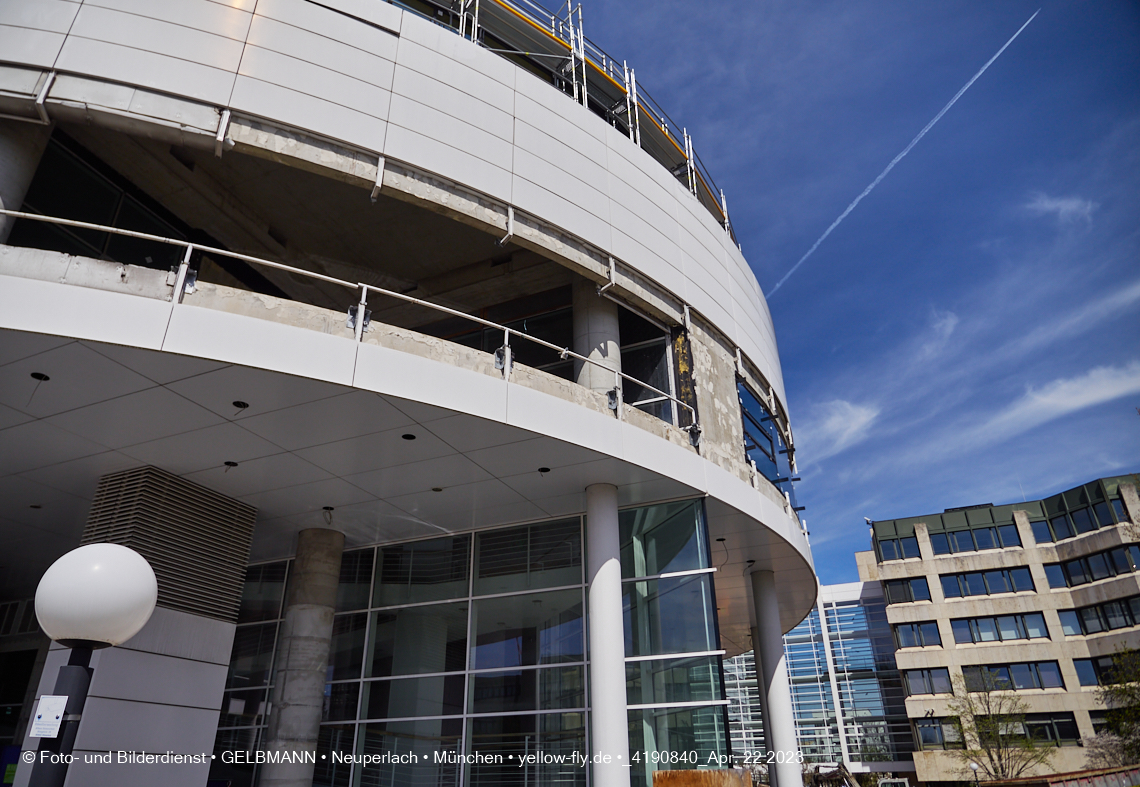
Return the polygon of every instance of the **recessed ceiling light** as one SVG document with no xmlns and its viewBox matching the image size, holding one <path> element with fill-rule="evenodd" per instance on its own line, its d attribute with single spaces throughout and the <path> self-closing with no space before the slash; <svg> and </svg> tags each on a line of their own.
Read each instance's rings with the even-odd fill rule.
<svg viewBox="0 0 1140 787">
<path fill-rule="evenodd" d="M 722 537 L 716 539 L 717 542 L 725 542 L 726 540 L 726 538 Z"/>
<path fill-rule="evenodd" d="M 540 474 L 544 474 L 550 472 L 552 468 L 546 467 L 541 467 L 537 469 Z"/>
<path fill-rule="evenodd" d="M 335 510 L 335 508 L 331 506 L 324 506 L 323 509 L 325 511 L 330 511 L 330 512 Z"/>
<path fill-rule="evenodd" d="M 37 504 L 33 504 L 29 506 L 31 509 L 38 510 L 42 509 L 42 505 Z"/>
<path fill-rule="evenodd" d="M 409 433 L 406 433 L 402 435 L 402 439 L 407 440 L 413 440 L 417 439 L 417 436 L 413 434 Z"/>
<path fill-rule="evenodd" d="M 50 377 L 46 374 L 36 372 L 29 374 L 32 378 L 40 382 L 49 381 Z"/>
<path fill-rule="evenodd" d="M 238 466 L 238 463 L 233 461 L 225 461 L 224 464 L 227 468 L 233 468 Z"/>
<path fill-rule="evenodd" d="M 250 406 L 248 403 L 240 400 L 234 400 L 232 403 L 233 406 L 240 410 L 248 409 Z"/>
<path fill-rule="evenodd" d="M 433 487 L 431 491 L 436 492 L 442 492 L 444 488 L 440 487 Z"/>
</svg>

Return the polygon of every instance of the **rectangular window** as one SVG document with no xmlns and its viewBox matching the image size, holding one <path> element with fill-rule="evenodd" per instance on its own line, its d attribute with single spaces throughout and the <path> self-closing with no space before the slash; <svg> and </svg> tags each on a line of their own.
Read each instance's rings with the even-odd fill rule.
<svg viewBox="0 0 1140 787">
<path fill-rule="evenodd" d="M 975 551 L 975 546 L 971 531 L 967 530 L 952 532 L 948 534 L 953 552 L 960 552 Z"/>
<path fill-rule="evenodd" d="M 1133 568 L 1126 548 L 1117 548 L 1108 553 L 1115 573 L 1120 574 L 1132 573 Z"/>
<path fill-rule="evenodd" d="M 1095 527 L 1089 508 L 1082 508 L 1069 513 L 1070 518 L 1074 526 L 1076 533 L 1081 534 L 1092 531 Z"/>
<path fill-rule="evenodd" d="M 1073 662 L 1080 686 L 1095 686 L 1099 685 L 1099 680 L 1091 659 L 1074 659 Z"/>
<path fill-rule="evenodd" d="M 940 718 L 924 717 L 915 720 L 916 739 L 921 750 L 957 749 L 963 747 L 961 735 L 955 718 Z"/>
<path fill-rule="evenodd" d="M 1070 586 L 1077 586 L 1089 582 L 1088 571 L 1083 559 L 1078 559 L 1064 563 L 1063 567 L 1067 576 Z"/>
<path fill-rule="evenodd" d="M 933 551 L 935 555 L 943 555 L 951 553 L 949 541 L 945 533 L 941 533 L 929 535 Z"/>
<path fill-rule="evenodd" d="M 376 568 L 373 606 L 386 606 L 466 597 L 468 593 L 469 535 L 427 540 L 380 548 Z"/>
<path fill-rule="evenodd" d="M 973 572 L 961 575 L 964 586 L 964 594 L 968 596 L 981 595 L 987 595 L 987 590 L 983 572 Z"/>
<path fill-rule="evenodd" d="M 1067 582 L 1065 574 L 1060 564 L 1045 564 L 1044 569 L 1050 588 L 1063 588 L 1067 587 Z"/>
<path fill-rule="evenodd" d="M 1016 525 L 1000 525 L 997 529 L 1001 546 L 1005 548 L 1016 547 L 1021 547 L 1021 542 Z"/>
<path fill-rule="evenodd" d="M 630 656 L 658 655 L 668 653 L 700 652 L 716 649 L 715 612 L 712 600 L 711 574 L 700 574 L 641 581 L 627 581 L 622 584 L 626 654 Z"/>
<path fill-rule="evenodd" d="M 626 579 L 707 568 L 710 564 L 706 549 L 707 537 L 703 517 L 703 508 L 700 501 L 685 501 L 619 511 L 619 532 L 622 578 Z"/>
<path fill-rule="evenodd" d="M 971 631 L 971 621 L 968 619 L 960 619 L 951 621 L 952 630 L 954 635 L 955 642 L 959 644 L 967 644 L 975 642 Z"/>
<path fill-rule="evenodd" d="M 976 638 L 975 642 L 985 642 L 998 641 L 999 637 L 997 628 L 994 619 L 989 617 L 975 619 L 975 624 Z"/>
<path fill-rule="evenodd" d="M 985 550 L 997 548 L 996 530 L 993 528 L 981 528 L 973 531 L 974 538 L 978 550 Z"/>
<path fill-rule="evenodd" d="M 1002 570 L 984 572 L 985 583 L 988 594 L 1006 593 L 1011 591 L 1008 575 Z"/>
<path fill-rule="evenodd" d="M 1020 690 L 1037 688 L 1041 688 L 1036 671 L 1030 663 L 1016 663 L 1010 665 L 1009 669 L 1010 679 L 1014 688 Z"/>
<path fill-rule="evenodd" d="M 1129 520 L 1125 513 L 1123 503 L 1121 499 L 1112 499 L 1110 502 L 1117 522 L 1125 522 Z"/>
<path fill-rule="evenodd" d="M 935 668 L 933 669 L 907 670 L 904 674 L 909 695 L 947 693 L 952 692 L 948 669 L 944 668 Z"/>
<path fill-rule="evenodd" d="M 1029 613 L 1021 617 L 1025 628 L 1027 638 L 1031 639 L 1040 638 L 1049 638 L 1049 637 L 1043 614 L 1039 613 Z"/>
<path fill-rule="evenodd" d="M 1008 573 L 1011 585 L 1014 592 L 1030 591 L 1035 591 L 1035 586 L 1032 580 L 1031 574 L 1029 569 L 1025 567 L 1011 569 Z"/>
<path fill-rule="evenodd" d="M 476 533 L 476 559 L 474 594 L 480 595 L 578 584 L 582 583 L 582 558 L 581 527 L 578 519 Z"/>
<path fill-rule="evenodd" d="M 899 539 L 901 557 L 906 558 L 920 558 L 920 553 L 917 538 L 913 537 L 904 537 Z"/>
<path fill-rule="evenodd" d="M 894 539 L 880 539 L 878 542 L 882 561 L 889 561 L 899 559 L 900 555 L 898 554 L 897 541 Z"/>
<path fill-rule="evenodd" d="M 1036 543 L 1050 543 L 1054 540 L 1047 521 L 1037 521 L 1029 523 L 1031 527 Z"/>
<path fill-rule="evenodd" d="M 1109 630 L 1113 630 L 1126 627 L 1133 625 L 1129 612 L 1126 606 L 1123 602 L 1115 601 L 1102 604 L 1102 611 L 1106 626 Z"/>
<path fill-rule="evenodd" d="M 959 583 L 959 579 L 958 575 L 944 575 L 940 578 L 943 590 L 943 594 L 945 598 L 957 598 L 962 596 L 962 591 Z"/>
<path fill-rule="evenodd" d="M 1026 638 L 1021 628 L 1019 616 L 1001 616 L 996 619 L 998 631 L 1002 641 L 1022 639 Z"/>
<path fill-rule="evenodd" d="M 1058 663 L 1047 661 L 1045 662 L 1036 662 L 1036 666 L 1040 682 L 1041 688 L 1065 688 Z"/>
<path fill-rule="evenodd" d="M 576 662 L 584 660 L 582 592 L 578 589 L 529 594 L 475 600 L 472 625 L 471 664 L 473 669 L 498 668 Z"/>
<path fill-rule="evenodd" d="M 1061 623 L 1063 633 L 1067 636 L 1075 636 L 1083 633 L 1078 614 L 1075 610 L 1059 610 L 1058 613 Z"/>
<path fill-rule="evenodd" d="M 1099 610 L 1095 607 L 1088 607 L 1079 610 L 1083 630 L 1088 634 L 1098 633 L 1104 630 L 1104 626 L 1100 616 Z"/>
<path fill-rule="evenodd" d="M 1074 746 L 1079 745 L 1079 734 L 1073 713 L 1044 713 L 1042 714 L 1026 714 L 1024 723 L 1026 734 L 1037 746 Z"/>
<path fill-rule="evenodd" d="M 1087 563 L 1092 582 L 1098 580 L 1113 576 L 1113 573 L 1111 569 L 1104 553 L 1097 553 L 1087 556 Z"/>
<path fill-rule="evenodd" d="M 1096 503 L 1093 507 L 1094 513 L 1100 527 L 1112 526 L 1114 522 L 1109 504 L 1104 501 Z"/>
<path fill-rule="evenodd" d="M 1070 538 L 1074 535 L 1066 515 L 1062 514 L 1049 520 L 1056 540 L 1060 540 Z"/>
</svg>

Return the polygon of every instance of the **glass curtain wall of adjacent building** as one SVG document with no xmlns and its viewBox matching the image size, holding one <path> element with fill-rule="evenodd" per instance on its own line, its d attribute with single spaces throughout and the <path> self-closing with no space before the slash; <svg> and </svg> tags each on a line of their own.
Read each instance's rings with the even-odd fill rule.
<svg viewBox="0 0 1140 787">
<path fill-rule="evenodd" d="M 587 667 L 582 519 L 574 518 L 349 551 L 343 555 L 314 785 L 340 787 L 386 785 L 587 785 L 588 769 L 569 761 L 519 766 L 519 758 L 538 752 L 555 757 L 587 752 Z M 648 759 L 677 759 L 659 766 L 672 769 L 704 765 L 710 753 L 727 753 L 720 657 L 702 503 L 698 500 L 626 510 L 620 514 L 631 750 L 661 752 Z M 260 747 L 272 694 L 273 667 L 289 565 L 287 561 L 249 568 L 216 748 L 255 751 Z M 416 754 L 419 762 L 364 766 L 335 761 L 333 753 L 364 755 Z M 635 783 L 650 785 L 655 764 L 634 763 Z M 257 783 L 251 767 L 223 775 L 236 785 Z M 474 754 L 502 755 L 503 763 L 465 763 Z M 682 759 L 670 756 L 673 751 L 701 755 Z"/>
</svg>

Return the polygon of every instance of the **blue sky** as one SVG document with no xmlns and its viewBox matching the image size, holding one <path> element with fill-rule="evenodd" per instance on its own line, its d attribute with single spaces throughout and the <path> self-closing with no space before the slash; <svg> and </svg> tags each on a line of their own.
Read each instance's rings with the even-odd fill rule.
<svg viewBox="0 0 1140 787">
<path fill-rule="evenodd" d="M 688 127 L 700 156 L 726 195 L 739 241 L 767 293 L 836 218 L 1038 8 L 1041 14 L 769 301 L 777 331 L 802 479 L 797 489 L 823 583 L 856 580 L 852 551 L 870 548 L 864 518 L 885 519 L 942 511 L 946 507 L 1039 498 L 1100 476 L 1140 471 L 1140 34 L 1140 4 L 1132 2 L 793 2 L 624 2 L 592 0 L 583 7 L 586 36 L 636 68 L 639 80 L 677 123 Z"/>
</svg>

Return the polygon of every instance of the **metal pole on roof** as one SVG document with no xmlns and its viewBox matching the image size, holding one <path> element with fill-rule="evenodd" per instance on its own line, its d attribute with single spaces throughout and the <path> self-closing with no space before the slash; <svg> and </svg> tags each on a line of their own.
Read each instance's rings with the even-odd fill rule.
<svg viewBox="0 0 1140 787">
<path fill-rule="evenodd" d="M 637 93 L 637 86 L 635 69 L 630 69 L 629 87 L 632 97 L 633 113 L 633 124 L 635 131 L 635 141 L 639 148 L 641 145 L 639 115 L 639 107 Z"/>
<path fill-rule="evenodd" d="M 588 106 L 587 81 L 587 65 L 585 55 L 584 35 L 583 31 L 582 12 L 582 3 L 578 4 L 578 36 L 579 54 L 582 66 L 582 97 L 581 102 L 584 106 Z"/>
</svg>

